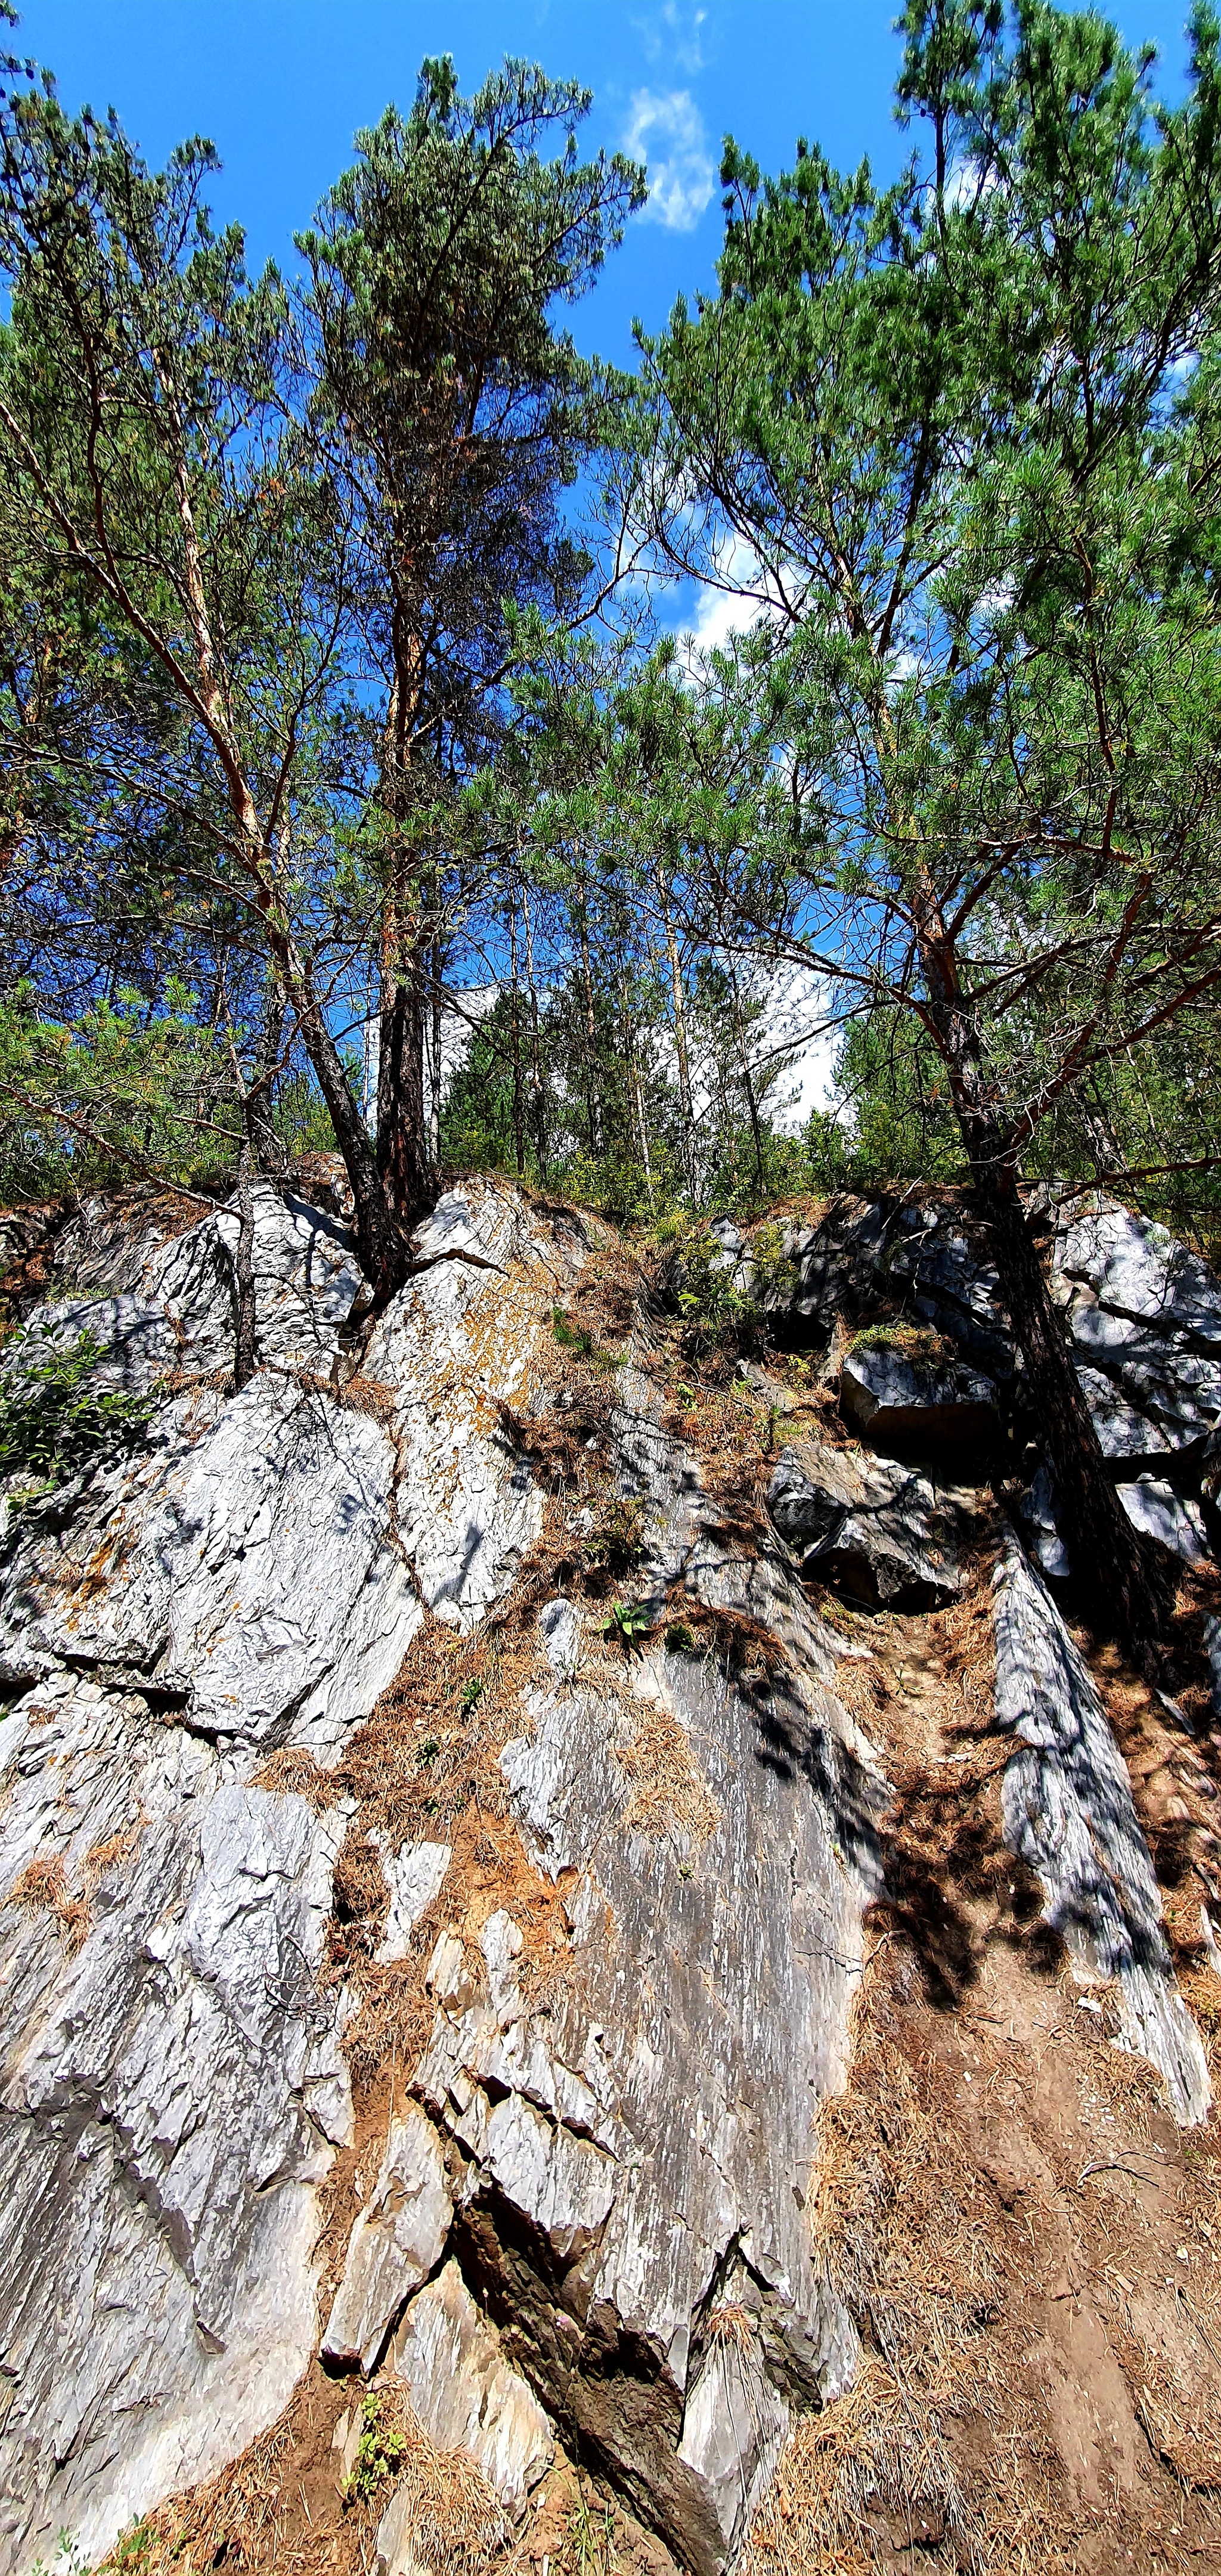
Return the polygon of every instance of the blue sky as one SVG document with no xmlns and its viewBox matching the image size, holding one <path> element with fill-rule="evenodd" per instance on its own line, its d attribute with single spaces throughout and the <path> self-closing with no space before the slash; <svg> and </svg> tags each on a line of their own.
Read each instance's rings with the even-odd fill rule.
<svg viewBox="0 0 1221 2576">
<path fill-rule="evenodd" d="M 630 148 L 650 166 L 652 200 L 594 292 L 571 318 L 579 346 L 625 361 L 633 317 L 659 327 L 677 294 L 709 284 L 721 234 L 717 170 L 721 137 L 730 129 L 768 169 L 790 165 L 798 133 L 817 139 L 841 165 L 868 154 L 876 169 L 893 170 L 907 147 L 891 116 L 890 96 L 899 52 L 890 28 L 895 0 L 580 0 L 343 0 L 77 0 L 30 0 L 16 41 L 57 73 L 66 106 L 114 107 L 152 161 L 189 133 L 207 134 L 225 165 L 215 193 L 217 211 L 246 225 L 252 260 L 291 260 L 291 237 L 350 156 L 352 136 L 391 100 L 408 105 L 422 56 L 449 51 L 468 90 L 508 51 L 537 60 L 555 77 L 576 77 L 596 93 L 587 132 L 593 142 Z M 1168 94 L 1179 88 L 1184 55 L 1184 0 L 1122 0 L 1115 13 L 1128 39 L 1158 44 Z"/>
</svg>

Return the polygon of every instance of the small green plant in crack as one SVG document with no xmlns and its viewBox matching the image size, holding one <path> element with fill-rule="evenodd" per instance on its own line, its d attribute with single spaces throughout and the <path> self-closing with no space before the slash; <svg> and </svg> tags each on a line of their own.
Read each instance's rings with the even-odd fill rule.
<svg viewBox="0 0 1221 2576">
<path fill-rule="evenodd" d="M 612 1371 L 623 1364 L 620 1359 L 600 1346 L 589 1329 L 568 1317 L 562 1308 L 555 1306 L 552 1312 L 552 1330 L 556 1342 L 575 1357 L 600 1370 Z"/>
<path fill-rule="evenodd" d="M 95 1373 L 106 1356 L 105 1345 L 87 1331 L 68 1343 L 26 1327 L 6 1343 L 0 1380 L 0 1475 L 20 1474 L 29 1479 L 29 1494 L 54 1491 L 87 1466 L 130 1447 L 144 1431 L 153 1407 L 153 1398 L 97 1386 Z"/>
<path fill-rule="evenodd" d="M 486 1682 L 481 1677 L 473 1677 L 463 1686 L 460 1697 L 460 1707 L 463 1715 L 469 1715 L 476 1708 L 486 1689 Z"/>
<path fill-rule="evenodd" d="M 665 1632 L 665 1645 L 668 1652 L 675 1654 L 693 1654 L 697 1647 L 697 1640 L 691 1627 L 684 1620 L 673 1620 L 667 1626 Z"/>
<path fill-rule="evenodd" d="M 428 1768 L 434 1763 L 440 1750 L 439 1740 L 431 1735 L 424 1738 L 416 1749 L 416 1759 L 419 1767 Z"/>
<path fill-rule="evenodd" d="M 595 1524 L 582 1546 L 587 1565 L 604 1567 L 612 1573 L 625 1571 L 640 1560 L 644 1542 L 645 1506 L 639 1498 L 631 1496 L 610 1496 L 604 1500 Z"/>
<path fill-rule="evenodd" d="M 614 2576 L 618 2563 L 613 2512 L 609 2506 L 594 2510 L 584 2498 L 575 2507 L 568 2523 L 566 2536 L 570 2548 L 573 2576 Z"/>
<path fill-rule="evenodd" d="M 122 2531 L 109 2552 L 106 2563 L 109 2576 L 140 2576 L 153 2547 L 155 2535 L 152 2523 L 145 2518 L 133 2522 Z"/>
<path fill-rule="evenodd" d="M 376 2395 L 369 2395 L 362 2404 L 361 2428 L 353 2467 L 344 2487 L 344 2506 L 367 2503 L 386 2479 L 398 2475 L 408 2451 L 405 2434 L 384 2420 L 381 2402 Z"/>
<path fill-rule="evenodd" d="M 652 1633 L 652 1618 L 647 1604 L 614 1602 L 601 1633 L 623 1645 L 626 1650 L 639 1649 Z"/>
<path fill-rule="evenodd" d="M 54 2560 L 50 2570 L 41 2558 L 35 2561 L 31 2569 L 31 2576 L 88 2576 L 88 2562 L 69 2530 L 60 2528 Z"/>
</svg>

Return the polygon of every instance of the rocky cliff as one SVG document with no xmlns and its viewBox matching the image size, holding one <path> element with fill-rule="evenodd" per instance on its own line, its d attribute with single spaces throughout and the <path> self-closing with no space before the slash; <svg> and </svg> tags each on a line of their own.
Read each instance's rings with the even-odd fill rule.
<svg viewBox="0 0 1221 2576">
<path fill-rule="evenodd" d="M 236 1215 L 147 1200 L 89 1209 L 50 1239 L 11 1374 L 92 1337 L 95 1383 L 143 1400 L 140 1428 L 39 1490 L 11 1477 L 1 1591 L 0 2561 L 21 2576 L 66 2533 L 83 2560 L 384 2565 L 391 2576 L 526 2555 L 584 2566 L 765 2567 L 996 2562 L 1039 2478 L 1045 2565 L 1137 2565 L 1148 2539 L 1185 2567 L 1220 2477 L 1215 2125 L 1221 1632 L 1214 1567 L 1221 1290 L 1193 1255 L 1106 1201 L 1047 1208 L 1048 1254 L 1088 1397 L 1126 1505 L 1179 1579 L 1174 1671 L 1135 1675 L 1072 1629 L 1071 1575 L 995 1283 L 965 1216 L 948 1201 L 835 1202 L 769 1250 L 723 1226 L 722 1268 L 768 1317 L 759 1357 L 694 1350 L 666 1287 L 599 1225 L 484 1181 L 447 1194 L 420 1235 L 415 1276 L 371 1329 L 351 1323 L 359 1282 L 341 1217 L 266 1187 L 255 1191 L 256 1376 L 232 1391 Z"/>
</svg>

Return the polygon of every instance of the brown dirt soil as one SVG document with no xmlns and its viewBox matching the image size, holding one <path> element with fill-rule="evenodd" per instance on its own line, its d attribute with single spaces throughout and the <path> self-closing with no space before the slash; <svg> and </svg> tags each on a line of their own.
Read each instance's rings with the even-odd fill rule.
<svg viewBox="0 0 1221 2576">
<path fill-rule="evenodd" d="M 990 1729 L 991 1634 L 985 1560 L 967 1600 L 934 1617 L 840 1620 L 873 1657 L 841 1666 L 841 1680 L 895 1782 L 886 1860 L 888 1888 L 858 2006 L 849 2089 L 822 2113 L 823 2167 L 814 2231 L 822 2261 L 860 2323 L 867 2368 L 848 2398 L 797 2429 L 745 2560 L 746 2576 L 945 2567 L 1073 2576 L 1221 2568 L 1221 2141 L 1217 2117 L 1186 2136 L 1170 2120 L 1151 2069 L 1113 2046 L 1118 2021 L 1107 1989 L 1081 1987 L 1041 1918 L 1038 1884 L 1004 1848 L 998 1784 L 1008 1748 Z M 1142 1684 L 1104 1659 L 1100 1673 L 1116 1715 L 1118 1692 L 1150 1758 L 1132 1772 L 1145 1827 L 1156 1844 L 1166 1762 L 1183 1743 Z M 1218 2083 L 1221 1983 L 1203 1964 L 1197 1924 L 1182 1923 L 1178 1948 Z"/>
</svg>

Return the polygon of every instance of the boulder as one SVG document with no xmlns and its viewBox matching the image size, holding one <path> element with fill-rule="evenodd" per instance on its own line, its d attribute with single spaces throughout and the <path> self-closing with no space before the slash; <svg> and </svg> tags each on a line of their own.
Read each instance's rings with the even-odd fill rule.
<svg viewBox="0 0 1221 2576">
<path fill-rule="evenodd" d="M 1198 2032 L 1181 1996 L 1162 1925 L 1161 1903 L 1152 1858 L 1135 1809 L 1129 1778 L 1095 1683 L 1044 1582 L 1011 1537 L 994 1576 L 997 1723 L 1019 1738 L 1002 1783 L 1002 1820 L 1006 1841 L 1037 1873 L 1044 1887 L 1046 1919 L 1061 1933 L 1082 1974 L 1117 1980 L 1124 2042 L 1158 2068 L 1175 2118 L 1185 2126 L 1205 2120 L 1212 2102 L 1207 2067 Z"/>
<path fill-rule="evenodd" d="M 954 1359 L 925 1359 L 894 1343 L 868 1341 L 849 1350 L 840 1371 L 840 1404 L 846 1419 L 876 1447 L 893 1455 L 962 1453 L 983 1448 L 994 1442 L 1000 1429 L 996 1384 Z"/>
<path fill-rule="evenodd" d="M 1119 1498 L 1130 1521 L 1136 1529 L 1191 1565 L 1206 1563 L 1208 1554 L 1199 1506 L 1178 1494 L 1168 1482 L 1145 1474 L 1133 1482 L 1124 1482 L 1119 1488 Z"/>
<path fill-rule="evenodd" d="M 1221 1286 L 1204 1263 L 1155 1221 L 1142 1217 L 1100 1194 L 1093 1194 L 1063 1221 L 1057 1235 L 1056 1265 L 1066 1278 L 1086 1284 L 1102 1310 L 1157 1330 L 1161 1334 L 1183 1335 L 1192 1347 L 1221 1359 Z"/>
<path fill-rule="evenodd" d="M 953 1517 L 924 1477 L 897 1462 L 829 1449 L 811 1441 L 786 1447 L 772 1477 L 767 1503 L 775 1527 L 801 1557 L 803 1573 L 815 1575 L 867 1607 L 927 1609 L 940 1606 L 958 1596 L 958 1567 Z"/>
<path fill-rule="evenodd" d="M 342 2276 L 322 2341 L 322 2358 L 334 2369 L 371 2371 L 375 2367 L 392 2324 L 412 2291 L 428 2278 L 441 2259 L 452 2221 L 452 2204 L 437 2132 L 417 2104 L 410 2104 L 392 2124 L 383 2161 L 372 2194 L 353 2226 Z"/>
</svg>

